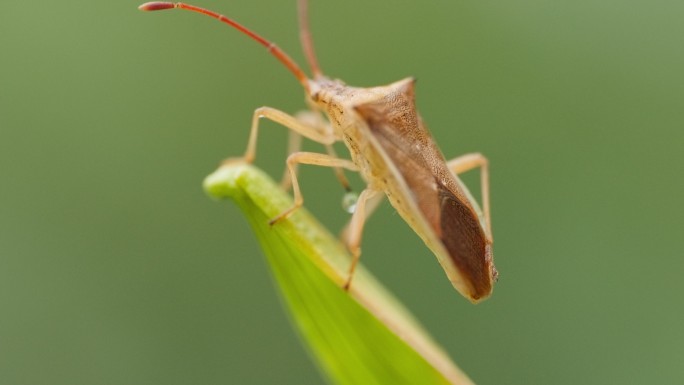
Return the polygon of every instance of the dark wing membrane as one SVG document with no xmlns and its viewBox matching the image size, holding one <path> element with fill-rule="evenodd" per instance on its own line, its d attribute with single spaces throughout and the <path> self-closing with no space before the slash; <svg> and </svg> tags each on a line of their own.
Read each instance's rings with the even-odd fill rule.
<svg viewBox="0 0 684 385">
<path fill-rule="evenodd" d="M 492 261 L 491 247 L 487 240 L 477 217 L 473 213 L 471 208 L 466 206 L 462 201 L 455 199 L 455 195 L 444 186 L 440 184 L 440 195 L 439 199 L 440 215 L 440 225 L 442 232 L 441 240 L 448 251 L 454 263 L 462 274 L 467 277 L 472 288 L 472 297 L 476 300 L 486 297 L 491 293 L 495 272 Z"/>
<path fill-rule="evenodd" d="M 399 84 L 394 91 L 377 101 L 357 106 L 356 110 L 366 121 L 374 138 L 398 171 L 397 179 L 402 177 L 413 196 L 405 198 L 413 199 L 424 218 L 446 250 L 452 263 L 470 288 L 470 295 L 473 300 L 478 300 L 488 296 L 491 292 L 494 275 L 490 245 L 482 228 L 478 216 L 449 170 L 441 153 L 417 115 L 414 102 L 412 80 Z"/>
</svg>

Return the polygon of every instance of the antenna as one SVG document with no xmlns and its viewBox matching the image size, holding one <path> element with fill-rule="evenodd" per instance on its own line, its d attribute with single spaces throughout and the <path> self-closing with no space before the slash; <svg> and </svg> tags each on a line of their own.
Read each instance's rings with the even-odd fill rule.
<svg viewBox="0 0 684 385">
<path fill-rule="evenodd" d="M 321 71 L 315 54 L 313 42 L 309 26 L 308 7 L 308 0 L 298 0 L 298 7 L 299 29 L 301 44 L 308 63 L 312 72 L 313 79 L 317 79 L 323 76 Z"/>
<path fill-rule="evenodd" d="M 260 44 L 267 48 L 269 52 L 279 60 L 299 81 L 308 92 L 309 86 L 307 76 L 297 63 L 292 59 L 282 50 L 273 43 L 244 26 L 233 20 L 225 16 L 203 8 L 183 3 L 159 2 L 148 2 L 138 7 L 143 11 L 153 11 L 171 9 L 176 8 L 195 12 L 209 16 L 227 24 L 253 39 Z M 314 67 L 312 63 L 312 69 L 318 69 L 317 65 Z"/>
</svg>

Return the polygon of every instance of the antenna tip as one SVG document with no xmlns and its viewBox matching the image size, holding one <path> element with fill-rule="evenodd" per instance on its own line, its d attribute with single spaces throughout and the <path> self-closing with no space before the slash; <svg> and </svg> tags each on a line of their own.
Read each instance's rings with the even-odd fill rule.
<svg viewBox="0 0 684 385">
<path fill-rule="evenodd" d="M 148 2 L 139 6 L 138 9 L 144 11 L 152 11 L 170 9 L 177 7 L 175 3 L 167 2 Z"/>
</svg>

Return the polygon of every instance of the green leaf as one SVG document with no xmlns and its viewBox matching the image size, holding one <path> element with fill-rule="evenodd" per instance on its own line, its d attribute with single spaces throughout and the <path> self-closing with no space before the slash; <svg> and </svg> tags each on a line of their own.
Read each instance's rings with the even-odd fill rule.
<svg viewBox="0 0 684 385">
<path fill-rule="evenodd" d="M 205 179 L 204 186 L 209 195 L 218 199 L 230 198 L 241 208 L 261 243 L 292 319 L 316 360 L 332 383 L 356 385 L 384 384 L 473 384 L 431 339 L 404 307 L 381 286 L 367 270 L 359 265 L 349 292 L 342 289 L 351 257 L 343 246 L 303 208 L 271 227 L 267 222 L 292 205 L 292 199 L 264 173 L 251 165 L 235 162 L 223 166 Z"/>
</svg>

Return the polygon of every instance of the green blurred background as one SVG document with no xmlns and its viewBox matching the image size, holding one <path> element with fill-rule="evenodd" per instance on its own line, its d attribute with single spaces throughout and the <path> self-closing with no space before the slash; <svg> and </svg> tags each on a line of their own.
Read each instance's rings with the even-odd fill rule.
<svg viewBox="0 0 684 385">
<path fill-rule="evenodd" d="M 684 144 L 684 1 L 378 1 L 311 1 L 312 27 L 322 68 L 330 75 L 362 87 L 383 84 L 411 75 L 418 77 L 417 104 L 447 157 L 479 150 L 490 158 L 496 262 L 502 276 L 491 300 L 474 307 L 454 292 L 432 255 L 386 203 L 367 224 L 363 262 L 407 304 L 456 361 L 479 384 L 684 384 L 683 292 Z M 68 0 L 57 2 L 4 2 L 0 18 L 0 384 L 312 384 L 324 382 L 292 331 L 253 235 L 235 206 L 209 200 L 200 188 L 202 180 L 223 158 L 243 153 L 253 109 L 264 104 L 293 112 L 303 107 L 302 89 L 260 46 L 211 19 L 183 12 L 141 13 L 135 1 L 92 2 Z M 204 0 L 199 4 L 232 16 L 270 38 L 303 62 L 297 39 L 295 1 Z M 304 166 L 301 175 L 307 206 L 336 232 L 347 220 L 340 204 L 343 195 L 330 171 Z M 279 179 L 283 169 L 286 130 L 265 122 L 257 164 Z"/>
</svg>

